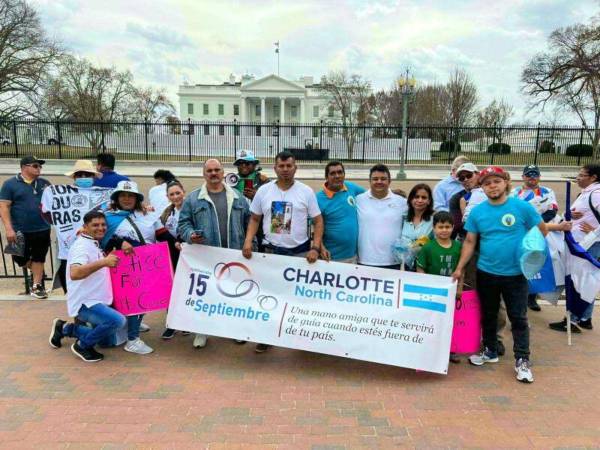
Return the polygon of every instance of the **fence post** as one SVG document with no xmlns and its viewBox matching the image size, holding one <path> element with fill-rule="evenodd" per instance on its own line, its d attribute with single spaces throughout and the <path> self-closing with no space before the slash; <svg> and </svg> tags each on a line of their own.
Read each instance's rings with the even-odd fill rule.
<svg viewBox="0 0 600 450">
<path fill-rule="evenodd" d="M 192 153 L 191 134 L 191 120 L 192 119 L 188 118 L 188 125 L 187 129 L 188 133 L 188 153 L 189 157 L 188 158 L 191 163 L 192 159 Z"/>
<path fill-rule="evenodd" d="M 62 138 L 60 125 L 60 121 L 57 120 L 56 123 L 57 137 L 59 149 L 59 159 L 62 159 Z"/>
<path fill-rule="evenodd" d="M 105 144 L 104 125 L 104 121 L 100 122 L 101 138 L 101 149 L 104 154 L 106 146 Z"/>
<path fill-rule="evenodd" d="M 363 123 L 363 127 L 362 146 L 362 163 L 366 162 L 365 161 L 365 148 L 366 132 L 366 128 L 364 124 Z"/>
<path fill-rule="evenodd" d="M 234 160 L 235 161 L 237 153 L 237 132 L 239 128 L 238 127 L 237 123 L 237 119 L 234 119 L 233 131 L 234 139 L 234 152 L 233 156 Z"/>
<path fill-rule="evenodd" d="M 493 165 L 494 163 L 494 159 L 496 139 L 496 131 L 497 131 L 496 127 L 496 123 L 494 123 L 493 128 L 493 136 L 492 149 L 491 154 L 490 165 Z"/>
<path fill-rule="evenodd" d="M 323 146 L 322 141 L 322 134 L 323 120 L 320 121 L 319 138 L 319 147 L 321 150 Z"/>
<path fill-rule="evenodd" d="M 536 136 L 535 150 L 534 159 L 534 165 L 537 165 L 538 161 L 539 142 L 540 132 L 540 122 L 538 122 Z"/>
<path fill-rule="evenodd" d="M 447 164 L 450 165 L 452 161 L 452 155 L 454 151 L 455 144 L 453 135 L 452 134 L 452 128 L 449 129 L 448 137 L 446 140 L 448 155 L 448 159 Z"/>
<path fill-rule="evenodd" d="M 148 145 L 148 127 L 147 116 L 144 120 L 144 126 L 145 146 L 145 158 L 147 162 L 149 160 Z"/>
<path fill-rule="evenodd" d="M 580 166 L 581 164 L 581 153 L 583 142 L 584 128 L 582 127 L 580 131 L 580 138 L 579 143 L 578 154 L 577 165 Z M 566 150 L 565 148 L 565 152 L 566 154 Z"/>
<path fill-rule="evenodd" d="M 13 120 L 13 133 L 14 139 L 15 153 L 15 157 L 19 158 L 18 142 L 17 133 L 16 120 Z"/>
</svg>

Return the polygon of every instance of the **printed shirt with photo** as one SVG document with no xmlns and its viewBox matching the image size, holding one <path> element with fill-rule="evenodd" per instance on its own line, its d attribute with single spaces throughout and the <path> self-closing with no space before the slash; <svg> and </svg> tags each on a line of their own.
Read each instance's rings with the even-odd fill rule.
<svg viewBox="0 0 600 450">
<path fill-rule="evenodd" d="M 167 218 L 165 222 L 164 226 L 169 232 L 173 237 L 177 238 L 178 235 L 177 230 L 180 212 L 181 211 L 176 208 L 174 208 L 170 215 Z"/>
<path fill-rule="evenodd" d="M 86 213 L 95 208 L 105 209 L 109 202 L 112 189 L 96 187 L 90 188 L 81 188 L 71 185 L 50 185 L 44 190 L 41 200 L 41 208 L 43 213 L 49 214 L 56 233 L 58 244 L 58 258 L 66 261 L 69 249 L 77 237 L 77 233 L 83 225 L 83 218 Z"/>
<path fill-rule="evenodd" d="M 296 180 L 288 190 L 283 191 L 277 186 L 276 181 L 272 181 L 259 188 L 251 204 L 250 210 L 254 214 L 263 215 L 263 229 L 266 241 L 275 246 L 286 248 L 294 248 L 304 243 L 309 239 L 308 226 L 308 219 L 321 215 L 315 195 L 310 187 Z"/>
</svg>

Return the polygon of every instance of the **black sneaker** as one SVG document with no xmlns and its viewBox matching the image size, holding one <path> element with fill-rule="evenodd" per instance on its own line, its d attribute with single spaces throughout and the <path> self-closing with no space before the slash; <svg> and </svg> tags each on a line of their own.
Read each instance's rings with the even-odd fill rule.
<svg viewBox="0 0 600 450">
<path fill-rule="evenodd" d="M 497 343 L 497 352 L 498 356 L 504 356 L 506 351 L 505 345 L 504 345 L 502 341 L 498 340 Z"/>
<path fill-rule="evenodd" d="M 75 342 L 71 347 L 72 352 L 86 362 L 96 362 L 101 361 L 104 357 L 102 354 L 96 351 L 92 348 L 86 349 L 79 346 L 78 342 Z"/>
<path fill-rule="evenodd" d="M 590 319 L 579 321 L 577 325 L 581 328 L 583 328 L 587 330 L 592 330 L 593 328 L 592 321 L 591 317 Z"/>
<path fill-rule="evenodd" d="M 536 298 L 534 297 L 528 299 L 528 306 L 530 310 L 537 312 L 541 311 L 541 308 L 538 303 Z"/>
<path fill-rule="evenodd" d="M 61 341 L 64 336 L 63 331 L 63 327 L 66 322 L 57 318 L 55 318 L 52 325 L 49 341 L 50 346 L 56 349 L 61 348 L 62 344 Z"/>
<path fill-rule="evenodd" d="M 453 353 L 451 352 L 449 356 L 449 361 L 452 363 L 457 364 L 461 362 L 461 361 L 457 353 Z"/>
<path fill-rule="evenodd" d="M 260 343 L 256 345 L 255 350 L 256 353 L 262 353 L 267 351 L 270 346 L 271 345 L 265 344 Z"/>
<path fill-rule="evenodd" d="M 161 338 L 165 340 L 168 340 L 173 338 L 177 331 L 173 329 L 167 328 L 166 328 L 163 333 L 162 332 Z"/>
<path fill-rule="evenodd" d="M 42 284 L 34 284 L 31 291 L 31 296 L 38 299 L 47 299 L 48 295 L 45 289 Z"/>
<path fill-rule="evenodd" d="M 549 323 L 549 328 L 556 331 L 567 332 L 567 320 L 565 317 L 563 320 L 559 322 Z M 571 332 L 576 334 L 581 333 L 581 329 L 577 326 L 575 324 L 571 323 Z"/>
</svg>

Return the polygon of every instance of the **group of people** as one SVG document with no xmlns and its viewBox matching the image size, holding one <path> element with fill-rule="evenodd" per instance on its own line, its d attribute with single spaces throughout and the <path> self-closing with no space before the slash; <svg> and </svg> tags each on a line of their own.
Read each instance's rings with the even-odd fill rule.
<svg viewBox="0 0 600 450">
<path fill-rule="evenodd" d="M 530 294 L 518 260 L 518 246 L 528 231 L 537 226 L 543 234 L 571 230 L 577 240 L 600 227 L 597 212 L 600 207 L 600 165 L 590 164 L 581 168 L 576 181 L 583 191 L 572 206 L 572 222 L 561 219 L 553 190 L 540 185 L 540 169 L 530 164 L 523 169 L 522 184 L 512 190 L 509 174 L 498 165 L 481 169 L 461 155 L 452 163 L 450 175 L 431 189 L 427 183 L 417 183 L 406 196 L 391 189 L 391 175 L 388 166 L 378 163 L 369 169 L 369 189 L 345 180 L 345 166 L 337 160 L 326 163 L 324 187 L 317 193 L 295 178 L 297 167 L 293 154 L 283 151 L 276 156 L 274 165 L 275 179 L 270 180 L 260 171 L 260 163 L 250 151 L 242 151 L 234 163 L 239 173 L 226 177 L 222 163 L 216 159 L 206 159 L 203 168 L 204 185 L 186 194 L 182 183 L 168 170 L 155 171 L 155 183 L 146 200 L 135 182 L 114 172 L 114 156 L 101 153 L 96 167 L 89 161 L 78 161 L 68 175 L 74 184 L 54 186 L 39 176 L 44 161 L 28 156 L 21 161 L 21 173 L 5 182 L 0 193 L 0 213 L 10 242 L 19 231 L 24 235 L 24 254 L 17 262 L 30 266 L 34 284 L 32 296 L 43 299 L 47 295 L 42 284 L 44 259 L 50 242 L 49 223 L 55 227 L 58 241 L 62 285 L 66 292 L 70 322 L 54 319 L 49 344 L 58 349 L 65 337 L 76 338 L 71 350 L 85 361 L 100 361 L 103 357 L 95 347 L 117 345 L 117 330 L 126 330 L 125 350 L 144 355 L 154 351 L 139 338 L 145 328 L 142 315 L 125 317 L 111 308 L 109 268 L 119 263 L 111 251 L 117 249 L 132 253 L 136 246 L 162 241 L 168 241 L 174 267 L 183 242 L 240 250 L 245 258 L 252 258 L 254 251 L 306 258 L 310 264 L 318 259 L 453 277 L 459 284 L 457 289 L 477 289 L 482 311 L 483 350 L 468 360 L 477 366 L 498 361 L 505 351 L 501 336 L 508 315 L 513 336 L 516 378 L 520 381 L 532 382 L 527 307 L 539 311 L 535 296 Z M 582 317 L 572 317 L 572 326 L 591 329 L 592 304 Z M 192 344 L 198 348 L 206 346 L 207 336 L 196 333 Z M 550 325 L 552 329 L 566 331 L 566 320 Z M 590 254 L 600 257 L 600 242 L 590 247 Z M 161 337 L 170 340 L 177 332 L 166 328 Z M 266 352 L 269 345 L 257 343 L 255 351 Z M 451 361 L 458 362 L 456 355 L 451 355 Z"/>
</svg>

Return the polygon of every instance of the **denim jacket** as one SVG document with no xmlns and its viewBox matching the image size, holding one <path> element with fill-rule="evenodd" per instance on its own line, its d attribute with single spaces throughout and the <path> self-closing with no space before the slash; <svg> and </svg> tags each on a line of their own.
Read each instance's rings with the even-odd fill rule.
<svg viewBox="0 0 600 450">
<path fill-rule="evenodd" d="M 193 191 L 185 198 L 180 213 L 177 230 L 183 241 L 192 244 L 191 236 L 195 230 L 202 230 L 204 238 L 203 245 L 222 247 L 221 242 L 218 219 L 215 206 L 210 197 L 204 184 L 201 188 Z M 228 248 L 235 249 L 242 249 L 244 243 L 246 231 L 250 216 L 248 202 L 239 193 L 225 184 L 228 213 Z"/>
</svg>

